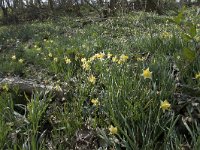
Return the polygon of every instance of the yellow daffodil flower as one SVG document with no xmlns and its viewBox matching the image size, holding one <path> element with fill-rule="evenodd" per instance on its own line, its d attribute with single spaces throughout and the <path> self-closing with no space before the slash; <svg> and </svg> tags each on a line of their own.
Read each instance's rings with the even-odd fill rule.
<svg viewBox="0 0 200 150">
<path fill-rule="evenodd" d="M 92 98 L 91 103 L 95 106 L 99 104 L 98 98 L 94 99 L 93 100 Z"/>
<path fill-rule="evenodd" d="M 54 88 L 56 91 L 62 91 L 62 87 L 61 89 L 60 85 L 57 84 Z"/>
<path fill-rule="evenodd" d="M 86 58 L 81 58 L 81 62 L 83 63 L 87 61 Z"/>
<path fill-rule="evenodd" d="M 103 59 L 105 55 L 104 53 L 98 53 L 96 54 L 95 54 L 97 59 L 103 60 Z"/>
<path fill-rule="evenodd" d="M 52 53 L 49 53 L 48 55 L 49 57 L 53 57 Z"/>
<path fill-rule="evenodd" d="M 112 56 L 112 54 L 110 53 L 109 54 L 108 52 L 107 57 L 109 60 Z"/>
<path fill-rule="evenodd" d="M 167 39 L 167 38 L 171 38 L 172 36 L 173 35 L 169 32 L 164 31 L 163 33 L 162 31 L 161 37 Z"/>
<path fill-rule="evenodd" d="M 122 54 L 119 59 L 118 64 L 121 64 L 127 61 L 128 60 L 128 56 L 127 56 L 123 54 Z"/>
<path fill-rule="evenodd" d="M 200 73 L 199 71 L 196 75 L 195 73 L 195 78 L 198 79 L 200 79 Z"/>
<path fill-rule="evenodd" d="M 166 99 L 165 101 L 161 101 L 160 109 L 161 108 L 165 113 L 165 110 L 168 110 L 171 106 L 171 105 Z"/>
<path fill-rule="evenodd" d="M 54 59 L 54 62 L 57 62 L 58 60 L 58 58 L 56 56 Z"/>
<path fill-rule="evenodd" d="M 95 76 L 91 75 L 88 77 L 89 82 L 93 84 L 97 83 L 96 82 L 96 80 Z"/>
<path fill-rule="evenodd" d="M 41 51 L 41 48 L 36 48 L 37 51 Z"/>
<path fill-rule="evenodd" d="M 12 60 L 16 60 L 16 55 L 14 55 L 10 58 L 12 58 Z"/>
<path fill-rule="evenodd" d="M 112 124 L 109 128 L 110 134 L 117 134 L 118 130 L 117 127 L 113 127 Z"/>
<path fill-rule="evenodd" d="M 112 57 L 112 62 L 117 62 L 118 61 L 117 56 L 113 56 L 115 57 Z"/>
<path fill-rule="evenodd" d="M 142 76 L 146 79 L 147 78 L 152 79 L 152 72 L 149 71 L 149 68 L 148 68 L 144 70 L 143 69 L 143 73 Z"/>
<path fill-rule="evenodd" d="M 145 57 L 137 57 L 137 59 L 136 57 L 137 61 L 144 61 L 145 59 Z"/>
<path fill-rule="evenodd" d="M 124 61 L 124 62 L 128 60 L 129 57 L 126 55 L 122 54 L 120 57 L 120 60 Z"/>
<path fill-rule="evenodd" d="M 71 62 L 71 60 L 67 57 L 64 58 L 66 64 L 70 64 Z"/>
<path fill-rule="evenodd" d="M 20 62 L 18 63 L 23 63 L 25 61 L 22 59 L 17 60 Z"/>
<path fill-rule="evenodd" d="M 95 54 L 94 56 L 90 57 L 89 60 L 91 62 L 95 60 L 96 58 Z"/>
<path fill-rule="evenodd" d="M 90 70 L 90 65 L 88 61 L 87 61 L 82 64 L 82 68 L 87 71 L 88 70 Z"/>
</svg>

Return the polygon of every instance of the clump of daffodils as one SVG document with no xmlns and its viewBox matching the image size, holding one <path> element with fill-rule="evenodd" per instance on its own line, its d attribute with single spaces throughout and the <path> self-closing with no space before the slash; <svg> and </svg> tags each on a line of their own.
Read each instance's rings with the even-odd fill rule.
<svg viewBox="0 0 200 150">
<path fill-rule="evenodd" d="M 146 80 L 147 78 L 152 79 L 152 73 L 149 69 L 149 68 L 145 69 L 144 69 L 142 74 L 140 75 L 143 76 Z"/>
<path fill-rule="evenodd" d="M 88 81 L 93 84 L 97 83 L 96 82 L 96 77 L 92 75 L 91 74 L 88 78 Z"/>
<path fill-rule="evenodd" d="M 169 110 L 171 106 L 171 105 L 166 99 L 165 101 L 161 101 L 160 107 L 163 111 L 164 112 L 166 111 L 164 110 Z"/>
<path fill-rule="evenodd" d="M 108 128 L 110 132 L 110 134 L 114 134 L 112 135 L 117 134 L 118 130 L 117 127 L 113 127 L 112 125 Z"/>
</svg>

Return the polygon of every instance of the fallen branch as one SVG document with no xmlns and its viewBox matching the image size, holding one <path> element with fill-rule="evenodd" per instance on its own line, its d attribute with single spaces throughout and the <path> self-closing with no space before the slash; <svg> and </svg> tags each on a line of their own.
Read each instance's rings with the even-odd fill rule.
<svg viewBox="0 0 200 150">
<path fill-rule="evenodd" d="M 16 90 L 20 92 L 20 93 L 24 93 L 28 95 L 32 95 L 34 91 L 36 91 L 44 93 L 51 93 L 54 98 L 57 98 L 62 99 L 64 95 L 64 93 L 60 86 L 55 86 L 40 84 L 37 83 L 32 80 L 24 80 L 16 77 L 14 78 L 0 78 L 0 94 L 4 89 L 6 85 L 8 91 L 12 91 Z"/>
</svg>

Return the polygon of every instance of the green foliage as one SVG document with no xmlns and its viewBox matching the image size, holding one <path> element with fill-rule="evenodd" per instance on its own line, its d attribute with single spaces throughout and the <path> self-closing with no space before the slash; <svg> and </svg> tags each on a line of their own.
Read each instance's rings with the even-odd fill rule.
<svg viewBox="0 0 200 150">
<path fill-rule="evenodd" d="M 178 65 L 182 75 L 184 76 L 193 70 L 190 69 L 192 69 L 191 66 L 198 63 L 199 57 L 199 55 L 200 57 L 198 48 L 199 42 L 199 31 L 197 27 L 199 24 L 198 15 L 194 14 L 194 20 L 191 20 L 191 17 L 186 17 L 187 13 L 186 9 L 184 6 L 175 18 L 174 16 L 173 19 L 169 19 L 176 24 L 178 28 L 176 29 L 180 31 L 181 49 L 180 53 L 179 54 L 181 57 L 177 62 Z"/>
</svg>

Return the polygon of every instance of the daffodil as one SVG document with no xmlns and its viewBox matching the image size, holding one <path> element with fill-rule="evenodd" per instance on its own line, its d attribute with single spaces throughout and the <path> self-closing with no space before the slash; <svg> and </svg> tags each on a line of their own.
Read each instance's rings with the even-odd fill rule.
<svg viewBox="0 0 200 150">
<path fill-rule="evenodd" d="M 137 57 L 137 59 L 136 57 L 137 61 L 144 61 L 145 59 L 145 57 Z"/>
<path fill-rule="evenodd" d="M 112 62 L 117 62 L 118 61 L 117 56 L 113 56 L 115 57 L 112 57 Z"/>
<path fill-rule="evenodd" d="M 58 58 L 56 57 L 52 60 L 54 60 L 54 62 L 58 62 Z"/>
<path fill-rule="evenodd" d="M 200 73 L 199 71 L 196 75 L 195 73 L 195 78 L 198 79 L 200 79 Z"/>
<path fill-rule="evenodd" d="M 128 60 L 129 57 L 126 55 L 122 54 L 120 57 L 120 60 L 124 61 L 124 62 Z"/>
<path fill-rule="evenodd" d="M 112 54 L 110 53 L 108 53 L 107 56 L 108 59 L 112 57 Z"/>
<path fill-rule="evenodd" d="M 123 54 L 122 54 L 119 59 L 118 63 L 121 64 L 127 61 L 128 60 L 128 56 L 127 56 Z"/>
<path fill-rule="evenodd" d="M 12 58 L 12 60 L 16 60 L 16 55 L 14 55 L 10 58 Z"/>
<path fill-rule="evenodd" d="M 112 124 L 109 128 L 110 134 L 117 134 L 118 130 L 117 127 L 113 127 Z"/>
<path fill-rule="evenodd" d="M 41 48 L 39 47 L 35 49 L 38 51 L 41 51 Z"/>
<path fill-rule="evenodd" d="M 71 62 L 71 60 L 67 57 L 64 58 L 66 64 L 70 64 Z"/>
<path fill-rule="evenodd" d="M 95 106 L 99 104 L 98 98 L 94 99 L 93 100 L 92 98 L 91 103 Z"/>
<path fill-rule="evenodd" d="M 82 64 L 82 68 L 87 71 L 88 70 L 90 70 L 90 65 L 88 61 L 87 61 Z"/>
<path fill-rule="evenodd" d="M 61 89 L 60 85 L 57 84 L 54 88 L 56 91 L 62 91 L 62 87 Z"/>
<path fill-rule="evenodd" d="M 161 37 L 167 39 L 167 38 L 171 38 L 172 36 L 173 35 L 169 32 L 164 31 L 163 33 L 162 31 Z"/>
<path fill-rule="evenodd" d="M 83 63 L 87 61 L 86 58 L 81 58 L 81 62 Z"/>
<path fill-rule="evenodd" d="M 85 48 L 88 47 L 84 44 L 82 44 L 82 48 Z"/>
<path fill-rule="evenodd" d="M 75 55 L 75 61 L 77 61 L 79 57 L 78 55 Z"/>
<path fill-rule="evenodd" d="M 91 75 L 88 77 L 88 81 L 93 84 L 97 83 L 96 82 L 96 80 L 95 76 Z"/>
<path fill-rule="evenodd" d="M 49 57 L 53 57 L 52 53 L 49 53 L 48 55 Z"/>
<path fill-rule="evenodd" d="M 163 111 L 168 110 L 171 106 L 171 105 L 166 99 L 165 101 L 161 101 L 160 107 Z"/>
<path fill-rule="evenodd" d="M 147 78 L 152 79 L 152 71 L 151 73 L 148 67 L 147 69 L 143 70 L 142 76 L 146 79 Z"/>
<path fill-rule="evenodd" d="M 95 58 L 102 60 L 104 59 L 105 54 L 103 53 L 98 53 L 94 55 L 97 57 Z"/>
<path fill-rule="evenodd" d="M 23 63 L 25 61 L 22 59 L 17 60 L 20 62 L 18 63 Z"/>
<path fill-rule="evenodd" d="M 96 56 L 94 54 L 93 56 L 89 58 L 90 63 L 91 62 L 95 60 L 96 58 Z"/>
</svg>

